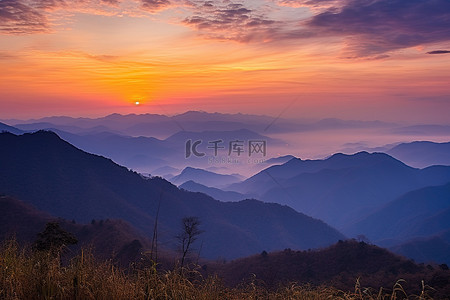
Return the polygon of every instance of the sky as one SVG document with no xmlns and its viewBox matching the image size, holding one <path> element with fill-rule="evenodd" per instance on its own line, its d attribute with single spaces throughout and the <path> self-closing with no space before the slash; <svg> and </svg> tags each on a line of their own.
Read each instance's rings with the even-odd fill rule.
<svg viewBox="0 0 450 300">
<path fill-rule="evenodd" d="M 244 113 L 317 119 L 331 117 L 346 119 L 450 124 L 450 0 L 249 0 L 245 1 L 227 0 L 0 0 L 0 119 L 24 119 L 55 115 L 95 117 L 115 113 L 152 113 L 175 114 L 190 110 L 231 113 Z"/>
</svg>

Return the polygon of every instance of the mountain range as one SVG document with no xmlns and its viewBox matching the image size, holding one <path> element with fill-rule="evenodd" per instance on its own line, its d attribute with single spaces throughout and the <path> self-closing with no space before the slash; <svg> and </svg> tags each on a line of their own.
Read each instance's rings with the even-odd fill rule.
<svg viewBox="0 0 450 300">
<path fill-rule="evenodd" d="M 45 212 L 37 210 L 36 208 L 15 198 L 4 196 L 0 196 L 0 207 L 2 207 L 2 212 L 0 215 L 0 238 L 2 241 L 13 238 L 22 245 L 29 245 L 37 239 L 37 234 L 43 231 L 47 223 L 52 222 L 57 222 L 62 229 L 73 234 L 78 240 L 77 244 L 69 248 L 74 255 L 80 248 L 91 249 L 97 258 L 102 259 L 111 259 L 125 266 L 139 257 L 142 249 L 150 249 L 150 241 L 139 233 L 129 224 L 121 220 L 93 220 L 88 224 L 80 224 L 60 218 L 56 218 Z"/>
<path fill-rule="evenodd" d="M 411 191 L 397 198 L 362 220 L 349 227 L 346 232 L 350 234 L 360 234 L 364 233 L 370 240 L 381 240 L 385 239 L 400 240 L 407 240 L 416 237 L 426 237 L 436 235 L 445 229 L 450 229 L 450 183 L 444 185 L 427 187 Z M 383 219 L 383 222 L 378 221 Z"/>
<path fill-rule="evenodd" d="M 193 155 L 187 159 L 187 141 L 202 140 L 197 150 L 207 153 L 210 140 L 223 139 L 221 154 L 227 156 L 227 139 L 258 139 L 282 145 L 282 141 L 259 134 L 264 122 L 287 125 L 284 129 L 278 127 L 279 132 L 289 132 L 288 126 L 306 121 L 276 120 L 261 116 L 217 114 L 190 112 L 172 117 L 157 115 L 112 115 L 99 119 L 54 117 L 17 124 L 21 129 L 0 123 L 0 130 L 20 134 L 40 128 L 50 128 L 69 143 L 93 155 L 80 151 L 75 155 L 74 147 L 61 140 L 57 143 L 42 132 L 22 135 L 29 138 L 21 147 L 20 143 L 1 159 L 1 165 L 10 166 L 11 172 L 5 169 L 0 180 L 1 193 L 15 196 L 33 204 L 40 203 L 39 209 L 52 215 L 87 223 L 92 219 L 125 219 L 143 235 L 148 235 L 152 230 L 159 201 L 167 202 L 167 207 L 181 207 L 186 216 L 193 213 L 184 200 L 191 199 L 208 224 L 212 216 L 203 211 L 205 207 L 222 210 L 220 201 L 233 201 L 244 207 L 244 199 L 253 198 L 269 203 L 287 205 L 302 213 L 324 221 L 350 237 L 363 236 L 372 242 L 423 262 L 435 260 L 447 262 L 446 250 L 450 243 L 445 234 L 449 228 L 448 185 L 450 181 L 448 150 L 450 143 L 418 142 L 393 144 L 375 148 L 386 153 L 359 152 L 351 155 L 336 154 L 324 159 L 304 160 L 288 155 L 264 159 L 256 165 L 245 165 L 246 170 L 257 174 L 245 180 L 238 173 L 240 168 L 232 163 L 212 164 Z M 237 209 L 228 215 L 221 215 L 213 221 L 223 230 L 236 231 L 245 253 L 255 253 L 265 245 L 261 241 L 262 227 L 257 228 L 258 236 L 248 235 L 248 229 L 236 228 L 232 220 Z M 358 126 L 391 130 L 395 124 L 348 121 L 329 119 L 298 127 L 297 131 L 325 130 L 333 127 L 353 129 Z M 176 233 L 183 214 L 164 211 L 159 224 L 161 244 L 176 248 Z M 150 127 L 159 126 L 165 122 L 171 122 L 173 131 L 163 138 L 128 136 L 122 130 L 137 126 Z M 212 245 L 202 247 L 203 253 L 216 255 L 219 243 L 214 236 Z M 253 200 L 248 200 L 262 215 L 266 204 Z M 302 239 L 285 235 L 282 245 L 297 243 Z M 31 142 L 35 134 L 48 141 L 49 151 L 36 140 Z M 258 220 L 240 220 L 239 226 L 252 227 Z M 166 181 L 151 175 L 161 175 L 180 187 L 181 191 Z M 364 147 L 364 143 L 350 143 L 346 147 Z M 6 137 L 1 145 L 15 145 Z M 242 129 L 247 117 L 249 126 L 245 126 L 257 130 Z M 26 153 L 24 148 L 36 149 L 37 153 Z M 29 184 L 22 185 L 21 177 L 25 178 Z M 295 232 L 282 222 L 288 232 Z M 274 237 L 277 232 L 267 229 Z M 145 196 L 146 192 L 150 195 L 151 202 Z M 264 247 L 270 251 L 276 248 Z M 45 157 L 46 164 L 40 162 Z M 289 214 L 286 206 L 284 213 Z M 235 253 L 231 257 L 241 256 Z"/>
<path fill-rule="evenodd" d="M 187 167 L 178 175 L 171 178 L 170 181 L 175 184 L 182 184 L 189 181 L 194 181 L 200 184 L 211 187 L 218 187 L 218 188 L 229 185 L 233 183 L 239 182 L 244 178 L 238 174 L 233 174 L 227 175 L 219 174 L 201 169 L 189 167 Z"/>
<path fill-rule="evenodd" d="M 283 284 L 291 283 L 293 290 L 297 285 L 318 286 L 333 286 L 340 290 L 355 291 L 364 295 L 382 295 L 400 278 L 401 289 L 419 295 L 423 291 L 436 299 L 447 299 L 450 291 L 449 271 L 447 266 L 417 264 L 412 261 L 391 253 L 387 250 L 366 243 L 351 241 L 340 241 L 334 245 L 319 250 L 303 251 L 295 251 L 291 249 L 275 252 L 262 252 L 253 256 L 238 259 L 224 265 L 210 266 L 211 273 L 216 272 L 224 280 L 225 284 L 235 287 L 244 282 L 249 282 L 256 284 L 263 281 L 265 287 L 276 288 Z M 314 294 L 308 297 L 321 300 L 320 295 Z M 358 292 L 360 286 L 366 287 Z M 422 284 L 433 287 L 429 289 Z"/>
<path fill-rule="evenodd" d="M 402 143 L 386 151 L 390 155 L 413 167 L 422 168 L 433 165 L 450 165 L 450 142 L 442 143 L 438 143 L 426 141 L 417 141 L 409 143 Z"/>
<path fill-rule="evenodd" d="M 44 126 L 26 126 L 29 130 L 34 131 L 40 129 L 50 130 L 56 133 L 62 138 L 77 147 L 87 152 L 104 156 L 112 159 L 117 163 L 142 173 L 148 173 L 158 175 L 167 175 L 172 174 L 158 171 L 162 168 L 169 167 L 175 169 L 184 169 L 187 165 L 206 169 L 211 166 L 211 159 L 233 158 L 236 162 L 239 158 L 243 163 L 248 157 L 248 142 L 254 140 L 263 140 L 268 144 L 269 149 L 282 145 L 281 141 L 264 136 L 251 131 L 243 129 L 232 131 L 212 131 L 190 132 L 184 131 L 176 133 L 163 140 L 152 137 L 133 137 L 106 131 L 93 131 L 89 133 L 73 133 L 52 127 L 47 122 Z M 186 145 L 188 140 L 201 142 L 196 148 L 197 152 L 204 153 L 204 157 L 198 157 L 192 154 L 190 158 L 186 157 L 187 152 Z M 231 142 L 237 140 L 242 141 L 242 148 L 244 152 L 238 154 L 229 152 Z M 221 141 L 216 153 L 212 146 L 211 141 Z M 241 163 L 231 165 L 237 168 L 248 169 L 248 165 Z M 19 134 L 24 132 L 13 127 L 9 130 L 4 130 Z M 268 165 L 252 165 L 260 170 Z M 223 173 L 228 171 L 227 164 L 223 164 Z"/>
<path fill-rule="evenodd" d="M 184 113 L 172 116 L 153 114 L 131 114 L 127 115 L 113 114 L 98 118 L 77 118 L 62 116 L 47 117 L 39 119 L 23 120 L 5 120 L 5 122 L 23 130 L 31 130 L 54 128 L 73 133 L 97 133 L 101 131 L 108 131 L 133 136 L 151 136 L 159 138 L 165 138 L 180 131 L 203 131 L 207 128 L 212 131 L 232 131 L 245 129 L 260 133 L 280 133 L 359 128 L 381 128 L 398 127 L 397 124 L 378 121 L 360 121 L 331 118 L 315 121 L 303 119 L 297 120 L 258 115 L 210 113 L 199 111 L 189 111 Z"/>
<path fill-rule="evenodd" d="M 201 220 L 203 229 L 201 255 L 208 258 L 235 258 L 266 250 L 282 249 L 288 247 L 300 249 L 315 248 L 325 246 L 345 237 L 336 230 L 319 220 L 314 219 L 285 206 L 252 200 L 229 203 L 220 202 L 204 194 L 183 191 L 160 177 L 145 177 L 116 164 L 109 159 L 82 151 L 66 142 L 51 132 L 40 131 L 32 134 L 15 135 L 10 133 L 0 133 L 0 193 L 16 197 L 51 215 L 83 223 L 89 222 L 93 219 L 122 219 L 134 226 L 144 235 L 150 236 L 153 231 L 159 205 L 158 226 L 160 243 L 168 247 L 175 247 L 177 243 L 175 237 L 181 229 L 181 218 L 188 216 L 196 216 Z"/>
<path fill-rule="evenodd" d="M 21 134 L 25 132 L 15 127 L 11 126 L 8 125 L 0 122 L 0 132 L 10 132 L 16 134 Z"/>
<path fill-rule="evenodd" d="M 208 195 L 218 200 L 223 201 L 239 201 L 244 199 L 253 198 L 256 196 L 254 195 L 245 195 L 237 192 L 231 191 L 225 191 L 218 188 L 211 187 L 200 184 L 192 180 L 189 180 L 178 187 L 192 192 L 200 192 Z"/>
<path fill-rule="evenodd" d="M 368 215 L 389 202 L 412 190 L 428 186 L 445 184 L 450 181 L 450 167 L 444 166 L 435 166 L 422 169 L 412 168 L 384 153 L 373 153 L 361 152 L 353 155 L 336 154 L 324 160 L 309 160 L 293 159 L 281 165 L 272 166 L 240 183 L 230 185 L 227 189 L 242 193 L 256 194 L 258 198 L 266 202 L 273 202 L 288 205 L 296 210 L 320 219 L 344 231 L 351 224 Z"/>
</svg>

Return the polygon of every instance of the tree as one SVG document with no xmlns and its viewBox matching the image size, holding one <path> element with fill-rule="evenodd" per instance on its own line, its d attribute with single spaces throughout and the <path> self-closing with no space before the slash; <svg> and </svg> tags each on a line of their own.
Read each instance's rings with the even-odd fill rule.
<svg viewBox="0 0 450 300">
<path fill-rule="evenodd" d="M 370 244 L 370 240 L 364 235 L 362 234 L 360 234 L 356 236 L 356 240 L 360 242 L 364 242 L 368 244 Z"/>
<path fill-rule="evenodd" d="M 180 250 L 182 255 L 181 260 L 181 269 L 184 265 L 185 259 L 187 255 L 191 249 L 192 244 L 194 243 L 197 238 L 203 231 L 199 229 L 201 223 L 197 217 L 186 217 L 182 219 L 182 232 L 176 237 L 179 241 L 180 245 Z"/>
<path fill-rule="evenodd" d="M 156 264 L 158 261 L 158 223 L 159 215 L 162 199 L 162 198 L 164 191 L 161 191 L 160 195 L 157 209 L 156 214 L 154 227 L 152 241 L 150 256 L 150 260 L 154 261 Z"/>
<path fill-rule="evenodd" d="M 33 247 L 35 250 L 42 251 L 50 251 L 55 254 L 59 251 L 64 247 L 70 245 L 76 244 L 79 241 L 72 234 L 66 231 L 61 228 L 58 222 L 50 222 L 46 224 L 46 227 L 42 233 L 38 233 L 38 239 L 34 242 Z"/>
</svg>

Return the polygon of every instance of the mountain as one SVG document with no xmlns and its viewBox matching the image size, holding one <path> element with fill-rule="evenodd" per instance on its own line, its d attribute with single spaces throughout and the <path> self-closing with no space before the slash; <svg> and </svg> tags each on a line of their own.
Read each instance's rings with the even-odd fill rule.
<svg viewBox="0 0 450 300">
<path fill-rule="evenodd" d="M 349 142 L 351 143 L 346 143 L 342 145 L 342 149 L 341 147 L 338 152 L 346 154 L 353 154 L 364 151 L 371 153 L 375 152 L 388 153 L 386 152 L 401 143 L 392 143 L 386 144 L 382 146 L 378 146 L 374 147 L 370 146 L 367 142 Z"/>
<path fill-rule="evenodd" d="M 246 199 L 253 198 L 252 195 L 246 195 L 231 191 L 224 191 L 220 189 L 206 186 L 195 182 L 191 180 L 186 182 L 178 187 L 192 192 L 200 192 L 208 195 L 217 200 L 222 201 L 238 201 Z"/>
<path fill-rule="evenodd" d="M 435 236 L 424 238 L 416 238 L 397 245 L 390 248 L 391 251 L 412 259 L 417 262 L 426 263 L 432 262 L 441 264 L 444 263 L 450 266 L 450 240 L 445 238 L 445 235 L 450 236 L 450 230 L 445 231 L 445 232 Z"/>
<path fill-rule="evenodd" d="M 8 124 L 24 126 L 28 128 L 35 126 L 34 130 L 53 128 L 77 134 L 100 132 L 94 128 L 102 127 L 102 131 L 106 131 L 129 136 L 150 136 L 162 139 L 181 131 L 199 132 L 207 129 L 211 131 L 223 131 L 225 127 L 227 131 L 235 131 L 244 129 L 263 134 L 272 134 L 298 132 L 308 132 L 328 130 L 377 129 L 383 129 L 387 128 L 398 129 L 397 124 L 374 121 L 343 120 L 330 118 L 317 121 L 306 120 L 277 118 L 262 115 L 210 113 L 199 111 L 189 111 L 182 114 L 171 116 L 152 114 L 134 114 L 122 115 L 117 113 L 98 118 L 75 118 L 63 116 L 48 117 L 24 121 L 18 120 L 7 120 Z M 46 127 L 42 127 L 43 123 L 47 123 Z"/>
<path fill-rule="evenodd" d="M 296 130 L 298 122 L 279 118 L 274 122 L 275 118 L 268 116 L 264 116 L 241 114 L 232 114 L 210 113 L 195 111 L 191 111 L 185 113 L 173 116 L 169 116 L 153 114 L 130 114 L 126 115 L 114 114 L 99 118 L 75 118 L 62 116 L 56 117 L 49 117 L 25 121 L 15 120 L 8 120 L 11 122 L 25 128 L 43 129 L 54 128 L 77 134 L 80 133 L 98 132 L 95 128 L 102 126 L 104 131 L 133 136 L 151 136 L 159 138 L 165 138 L 180 131 L 203 131 L 207 128 L 212 131 L 223 131 L 224 127 L 229 131 L 233 131 L 245 129 L 257 132 L 265 132 L 270 123 L 270 133 L 279 132 L 291 132 Z"/>
<path fill-rule="evenodd" d="M 278 185 L 277 181 L 283 181 L 302 174 L 310 174 L 325 170 L 338 170 L 350 168 L 368 167 L 376 165 L 384 160 L 388 159 L 388 156 L 380 153 L 373 154 L 373 155 L 366 152 L 360 152 L 353 155 L 346 155 L 339 153 L 332 156 L 326 159 L 320 160 L 303 160 L 299 158 L 294 158 L 281 165 L 275 165 L 265 169 L 246 180 L 241 183 L 235 184 L 230 186 L 230 189 L 236 190 L 242 192 L 251 191 L 258 189 L 261 194 Z M 403 163 L 392 160 L 393 163 L 399 165 L 404 165 Z"/>
<path fill-rule="evenodd" d="M 134 228 L 124 221 L 118 220 L 100 220 L 92 221 L 89 225 L 77 224 L 60 218 L 56 218 L 44 212 L 38 210 L 30 205 L 12 197 L 4 196 L 0 196 L 0 207 L 2 207 L 2 212 L 0 215 L 0 241 L 14 237 L 21 244 L 30 244 L 36 240 L 38 233 L 44 230 L 46 223 L 51 222 L 58 222 L 62 229 L 73 234 L 77 238 L 78 242 L 76 246 L 70 246 L 72 253 L 81 248 L 92 248 L 96 257 L 100 259 L 113 259 L 119 261 L 125 265 L 137 258 L 142 248 L 149 249 L 150 245 L 148 239 L 139 234 Z M 124 251 L 134 244 L 139 245 L 139 251 L 131 254 L 129 250 L 127 255 L 117 255 L 120 253 L 125 254 Z"/>
<path fill-rule="evenodd" d="M 172 177 L 170 181 L 175 184 L 180 184 L 184 183 L 188 181 L 193 181 L 207 186 L 218 187 L 224 186 L 241 181 L 242 177 L 238 175 L 229 175 L 219 174 L 201 169 L 189 167 L 186 167 L 179 175 Z"/>
<path fill-rule="evenodd" d="M 182 148 L 177 152 L 176 148 L 161 140 L 150 137 L 134 137 L 119 135 L 107 132 L 103 132 L 92 134 L 79 135 L 57 130 L 51 130 L 58 134 L 59 136 L 73 145 L 87 152 L 104 156 L 110 158 L 119 164 L 140 172 L 144 172 L 151 173 L 152 170 L 167 166 L 169 161 L 178 154 L 179 159 L 184 159 L 184 149 Z"/>
<path fill-rule="evenodd" d="M 87 128 L 83 128 L 75 126 L 65 125 L 57 125 L 52 123 L 44 122 L 38 122 L 40 123 L 23 124 L 19 124 L 15 125 L 18 129 L 24 130 L 28 132 L 42 130 L 49 130 L 51 131 L 69 133 L 77 135 L 93 135 L 107 132 L 111 134 L 123 135 L 121 132 L 111 129 L 105 126 L 100 125 L 92 127 Z"/>
<path fill-rule="evenodd" d="M 294 158 L 297 158 L 294 156 L 290 155 L 286 155 L 284 156 L 283 156 L 271 158 L 265 161 L 266 164 L 272 165 L 277 164 L 281 164 L 285 163 Z"/>
<path fill-rule="evenodd" d="M 282 141 L 268 137 L 246 129 L 238 129 L 240 130 L 226 131 L 200 131 L 196 132 L 190 131 L 180 131 L 164 140 L 173 146 L 183 150 L 186 149 L 186 144 L 189 139 L 193 143 L 199 140 L 197 150 L 204 153 L 208 156 L 230 157 L 230 156 L 238 158 L 238 157 L 247 159 L 251 155 L 249 143 L 253 141 L 260 141 L 265 143 L 266 146 L 266 156 L 268 151 L 267 150 L 284 145 Z M 235 142 L 241 148 L 240 153 L 237 153 L 237 149 L 233 148 Z M 265 157 L 259 153 L 253 153 L 255 157 L 259 154 L 258 157 Z M 215 151 L 215 145 L 217 145 L 217 155 Z"/>
<path fill-rule="evenodd" d="M 53 219 L 53 217 L 46 213 L 39 211 L 30 205 L 11 197 L 2 195 L 0 198 L 0 205 L 2 208 L 2 212 L 0 215 L 0 240 L 2 241 L 6 239 L 14 237 L 21 242 L 29 242 L 35 240 L 38 232 L 44 228 L 45 224 Z"/>
<path fill-rule="evenodd" d="M 436 299 L 447 299 L 450 288 L 450 271 L 444 267 L 419 265 L 411 261 L 376 246 L 365 243 L 350 240 L 348 241 L 340 241 L 336 244 L 323 249 L 304 251 L 296 251 L 289 249 L 282 251 L 269 253 L 265 251 L 260 254 L 235 260 L 225 264 L 216 266 L 208 266 L 208 269 L 212 269 L 223 278 L 225 284 L 235 287 L 244 282 L 252 282 L 254 285 L 264 281 L 264 287 L 269 289 L 278 287 L 282 284 L 294 282 L 300 286 L 306 285 L 319 286 L 333 286 L 340 290 L 347 291 L 355 291 L 355 283 L 357 279 L 361 287 L 369 287 L 376 295 L 381 288 L 391 287 L 398 280 L 402 278 L 401 287 L 410 293 L 419 295 L 422 290 L 422 281 L 440 292 L 432 295 Z M 321 299 L 320 296 L 315 295 L 310 298 Z M 430 289 L 428 293 L 434 291 Z"/>
<path fill-rule="evenodd" d="M 330 129 L 334 130 L 341 129 L 349 129 L 372 128 L 390 128 L 398 125 L 394 123 L 388 123 L 380 121 L 371 121 L 349 120 L 343 120 L 335 118 L 327 118 L 318 121 L 309 125 L 310 130 L 325 130 Z"/>
<path fill-rule="evenodd" d="M 399 160 L 400 160 L 409 165 L 414 167 L 421 168 L 427 167 L 433 165 L 450 165 L 450 142 L 442 143 L 437 143 L 426 141 L 415 141 L 417 142 L 406 143 L 402 143 L 385 152 Z"/>
<path fill-rule="evenodd" d="M 282 249 L 288 247 L 303 249 L 323 247 L 345 237 L 339 232 L 322 222 L 297 212 L 289 207 L 252 200 L 236 202 L 220 202 L 204 194 L 183 191 L 160 177 L 147 178 L 116 164 L 106 158 L 84 152 L 64 141 L 54 133 L 44 131 L 17 136 L 9 133 L 0 133 L 0 193 L 14 196 L 51 215 L 83 223 L 89 222 L 93 219 L 124 219 L 149 237 L 153 231 L 157 209 L 160 205 L 158 223 L 158 242 L 168 247 L 175 248 L 177 244 L 176 235 L 180 233 L 182 217 L 195 216 L 202 220 L 201 229 L 205 231 L 199 238 L 199 244 L 202 240 L 201 255 L 207 258 L 235 258 L 266 250 Z"/>
<path fill-rule="evenodd" d="M 373 241 L 377 241 L 385 239 L 392 239 L 405 241 L 417 237 L 430 237 L 450 228 L 450 183 L 439 186 L 432 186 L 419 189 L 409 192 L 394 200 L 385 205 L 384 207 L 351 226 L 344 231 L 351 235 L 363 234 Z"/>
<path fill-rule="evenodd" d="M 450 125 L 441 125 L 427 124 L 425 125 L 415 125 L 403 127 L 396 128 L 391 131 L 395 134 L 402 135 L 407 135 L 430 136 L 448 136 L 450 133 Z"/>
<path fill-rule="evenodd" d="M 163 166 L 161 167 L 156 169 L 152 171 L 152 175 L 153 174 L 157 176 L 160 176 L 168 180 L 169 180 L 176 175 L 173 174 L 178 174 L 182 171 L 178 169 L 168 166 Z"/>
<path fill-rule="evenodd" d="M 86 129 L 69 125 L 53 125 L 49 122 L 18 125 L 29 131 L 48 130 L 55 132 L 62 138 L 77 147 L 87 152 L 108 157 L 120 164 L 142 173 L 161 175 L 166 175 L 175 173 L 160 173 L 159 168 L 169 167 L 175 169 L 182 169 L 189 165 L 205 169 L 214 165 L 219 165 L 225 167 L 225 172 L 230 171 L 239 172 L 259 165 L 247 163 L 248 159 L 253 157 L 264 160 L 265 156 L 260 153 L 255 153 L 249 156 L 249 141 L 260 140 L 265 142 L 269 150 L 274 150 L 281 142 L 244 129 L 233 131 L 221 131 L 179 132 L 164 140 L 145 136 L 134 137 L 116 133 L 104 126 L 99 126 Z M 192 154 L 188 160 L 186 147 L 187 140 L 203 142 L 195 149 L 200 152 L 205 153 L 205 157 L 197 157 Z M 232 141 L 240 140 L 241 149 L 240 153 L 233 151 L 229 152 Z M 209 142 L 219 141 L 217 155 Z M 232 163 L 227 163 L 229 158 Z M 267 150 L 266 155 L 270 154 Z"/>
<path fill-rule="evenodd" d="M 293 159 L 282 165 L 274 166 L 268 168 L 241 183 L 231 185 L 225 189 L 245 193 L 257 194 L 259 199 L 268 202 L 273 202 L 287 205 L 301 212 L 323 220 L 333 226 L 342 229 L 373 212 L 377 209 L 407 192 L 427 186 L 444 184 L 450 181 L 450 167 L 436 166 L 423 169 L 412 168 L 386 154 L 361 152 L 353 155 L 336 154 L 324 160 L 307 160 Z M 343 232 L 351 236 L 351 232 Z"/>
<path fill-rule="evenodd" d="M 15 127 L 10 126 L 6 124 L 0 122 L 0 132 L 9 132 L 15 134 L 21 134 L 25 132 Z"/>
</svg>

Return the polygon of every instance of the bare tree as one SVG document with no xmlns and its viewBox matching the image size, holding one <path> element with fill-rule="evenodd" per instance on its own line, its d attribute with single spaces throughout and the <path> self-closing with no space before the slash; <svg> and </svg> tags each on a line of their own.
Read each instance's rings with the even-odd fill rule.
<svg viewBox="0 0 450 300">
<path fill-rule="evenodd" d="M 164 191 L 161 191 L 160 195 L 157 209 L 156 214 L 154 228 L 153 233 L 151 250 L 150 255 L 150 259 L 156 263 L 158 262 L 158 222 L 160 209 L 162 198 Z M 154 257 L 154 261 L 153 259 Z"/>
<path fill-rule="evenodd" d="M 185 259 L 187 255 L 191 249 L 192 244 L 196 241 L 197 238 L 203 231 L 199 229 L 200 222 L 197 217 L 186 217 L 182 219 L 182 232 L 176 237 L 179 241 L 180 245 L 180 250 L 182 255 L 181 260 L 181 269 L 184 265 Z"/>
</svg>

